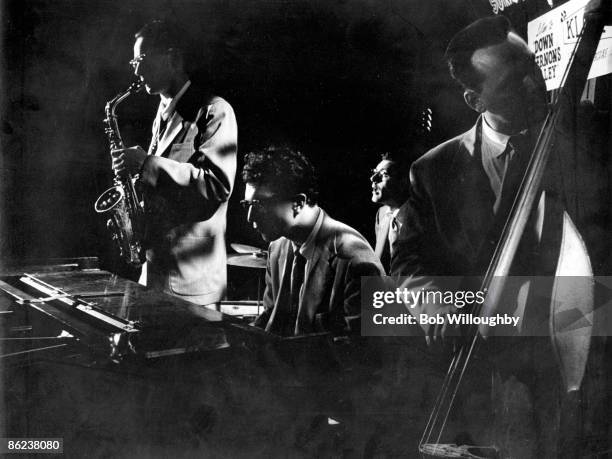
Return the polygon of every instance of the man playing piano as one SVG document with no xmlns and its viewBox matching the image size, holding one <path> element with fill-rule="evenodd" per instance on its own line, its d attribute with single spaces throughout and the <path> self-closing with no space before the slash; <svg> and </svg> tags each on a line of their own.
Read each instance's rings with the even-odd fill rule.
<svg viewBox="0 0 612 459">
<path fill-rule="evenodd" d="M 336 334 L 360 333 L 360 298 L 361 276 L 378 276 L 384 274 L 384 270 L 369 244 L 356 230 L 331 218 L 317 203 L 317 188 L 314 168 L 303 155 L 286 148 L 279 148 L 246 154 L 242 177 L 246 184 L 245 197 L 242 203 L 247 212 L 247 219 L 266 241 L 270 242 L 264 298 L 264 311 L 253 324 L 275 334 L 287 336 L 326 331 Z"/>
</svg>

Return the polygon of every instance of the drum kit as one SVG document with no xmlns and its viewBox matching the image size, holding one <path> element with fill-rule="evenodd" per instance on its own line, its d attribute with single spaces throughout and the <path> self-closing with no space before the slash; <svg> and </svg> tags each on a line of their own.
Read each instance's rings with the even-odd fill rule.
<svg viewBox="0 0 612 459">
<path fill-rule="evenodd" d="M 248 245 L 236 243 L 231 243 L 230 246 L 235 253 L 229 253 L 227 256 L 227 265 L 242 268 L 246 268 L 255 269 L 257 273 L 257 300 L 241 300 L 221 301 L 220 307 L 220 311 L 226 314 L 245 318 L 254 317 L 261 313 L 262 305 L 263 285 L 264 269 L 266 268 L 268 252 L 260 248 Z"/>
<path fill-rule="evenodd" d="M 228 254 L 227 259 L 227 264 L 233 266 L 249 268 L 264 269 L 266 268 L 267 258 L 267 251 L 256 247 L 243 244 L 233 243 L 229 245 L 237 253 Z"/>
</svg>

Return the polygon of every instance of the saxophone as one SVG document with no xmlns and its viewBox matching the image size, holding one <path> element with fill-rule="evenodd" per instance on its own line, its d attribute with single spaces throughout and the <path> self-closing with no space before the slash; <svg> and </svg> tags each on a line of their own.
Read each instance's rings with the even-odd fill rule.
<svg viewBox="0 0 612 459">
<path fill-rule="evenodd" d="M 113 239 L 118 246 L 120 256 L 131 266 L 138 267 L 144 262 L 145 256 L 142 241 L 144 221 L 144 211 L 139 202 L 134 185 L 134 177 L 128 174 L 120 176 L 115 174 L 113 186 L 101 194 L 96 201 L 94 206 L 97 213 L 104 213 L 109 212 L 110 217 L 107 222 L 107 227 L 110 231 Z M 137 92 L 143 87 L 142 82 L 138 80 L 131 84 L 127 90 L 119 94 L 105 104 L 105 110 L 106 119 L 104 119 L 105 131 L 109 139 L 111 150 L 125 148 L 118 127 L 115 111 L 117 105 L 129 96 Z"/>
</svg>

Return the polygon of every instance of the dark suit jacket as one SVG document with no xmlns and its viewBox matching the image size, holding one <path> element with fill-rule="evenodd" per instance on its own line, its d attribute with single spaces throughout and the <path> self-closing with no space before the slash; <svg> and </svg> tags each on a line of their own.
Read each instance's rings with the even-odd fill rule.
<svg viewBox="0 0 612 459">
<path fill-rule="evenodd" d="M 493 218 L 493 205 L 495 198 L 475 147 L 477 140 L 477 125 L 471 130 L 445 142 L 415 161 L 410 171 L 410 197 L 400 210 L 398 218 L 403 224 L 395 244 L 391 267 L 392 274 L 406 276 L 425 275 L 429 276 L 466 275 L 475 261 L 483 239 Z"/>
<path fill-rule="evenodd" d="M 485 259 L 478 261 L 482 252 L 488 252 L 483 246 L 494 219 L 493 210 L 494 196 L 481 162 L 479 137 L 481 118 L 472 129 L 432 149 L 413 164 L 410 173 L 410 197 L 400 210 L 398 217 L 402 223 L 393 251 L 391 270 L 392 275 L 410 276 L 409 287 L 434 287 L 432 276 L 451 276 L 482 275 L 486 269 Z M 554 275 L 558 265 L 559 246 L 568 222 L 567 215 L 576 223 L 590 253 L 596 252 L 597 239 L 587 235 L 601 235 L 601 225 L 595 225 L 599 229 L 593 229 L 593 223 L 599 204 L 594 203 L 584 190 L 601 187 L 601 180 L 597 178 L 592 158 L 581 148 L 576 136 L 562 126 L 549 162 L 542 194 L 515 260 L 512 275 Z M 515 189 L 508 189 L 504 183 L 501 201 L 513 199 Z M 435 304 L 413 312 L 435 313 Z M 542 217 L 542 221 L 536 225 L 536 217 Z"/>
<path fill-rule="evenodd" d="M 294 335 L 323 331 L 330 331 L 336 334 L 360 332 L 361 300 L 361 276 L 375 276 L 384 275 L 384 270 L 369 244 L 362 235 L 352 228 L 331 218 L 323 210 L 323 222 L 315 241 L 316 249 L 312 258 L 307 260 L 305 280 L 294 331 Z M 281 333 L 282 316 L 288 312 L 290 297 L 290 282 L 293 254 L 293 245 L 289 239 L 283 237 L 270 243 L 266 277 L 266 287 L 264 295 L 264 312 L 257 318 L 255 325 L 273 333 Z"/>
<path fill-rule="evenodd" d="M 484 239 L 494 219 L 492 210 L 495 199 L 482 165 L 479 147 L 479 119 L 472 129 L 432 149 L 414 163 L 410 172 L 410 197 L 400 210 L 398 217 L 402 224 L 393 252 L 391 273 L 395 275 L 459 276 L 469 274 L 474 267 Z M 558 129 L 556 142 L 549 160 L 543 187 L 546 197 L 545 215 L 550 218 L 561 210 L 567 211 L 583 236 L 596 267 L 601 264 L 601 241 L 605 239 L 607 221 L 602 213 L 608 200 L 607 180 L 603 175 L 605 171 L 593 149 L 594 142 L 581 132 L 589 122 L 572 123 L 565 119 Z M 505 183 L 501 199 L 512 199 L 515 191 L 507 189 Z"/>
<path fill-rule="evenodd" d="M 236 170 L 237 126 L 233 108 L 222 98 L 208 95 L 192 84 L 179 101 L 158 144 L 152 144 L 141 174 L 141 181 L 144 185 L 144 200 L 146 213 L 147 285 L 200 304 L 214 303 L 222 299 L 226 288 L 226 257 L 225 238 L 227 203 L 233 188 Z M 159 120 L 155 119 L 154 136 Z"/>
</svg>

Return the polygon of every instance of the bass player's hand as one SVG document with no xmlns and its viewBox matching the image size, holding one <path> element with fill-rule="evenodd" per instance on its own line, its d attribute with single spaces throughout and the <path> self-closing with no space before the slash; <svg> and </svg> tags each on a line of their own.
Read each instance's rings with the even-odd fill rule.
<svg viewBox="0 0 612 459">
<path fill-rule="evenodd" d="M 427 345 L 443 345 L 454 344 L 456 338 L 461 335 L 460 327 L 457 325 L 450 322 L 449 317 L 458 314 L 457 308 L 451 305 L 445 305 L 443 306 L 439 306 L 432 314 L 431 310 L 428 315 L 433 319 L 435 319 L 435 323 L 426 325 L 422 325 L 425 332 L 425 337 Z"/>
</svg>

